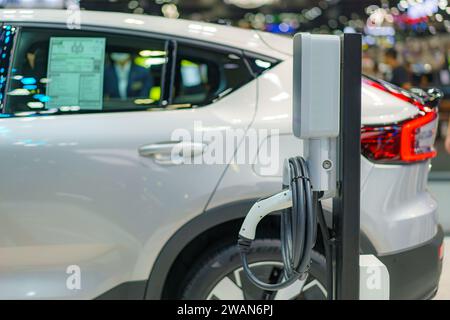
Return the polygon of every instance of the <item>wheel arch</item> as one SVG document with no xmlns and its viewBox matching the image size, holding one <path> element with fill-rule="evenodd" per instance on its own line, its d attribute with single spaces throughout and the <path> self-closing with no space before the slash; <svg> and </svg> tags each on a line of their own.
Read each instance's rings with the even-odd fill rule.
<svg viewBox="0 0 450 320">
<path fill-rule="evenodd" d="M 227 204 L 207 210 L 184 225 L 169 239 L 160 252 L 153 266 L 146 284 L 144 299 L 155 299 L 174 298 L 168 294 L 166 285 L 170 284 L 169 274 L 173 273 L 179 275 L 173 268 L 179 263 L 181 263 L 180 259 L 186 252 L 189 256 L 189 247 L 202 240 L 202 236 L 211 233 L 219 236 L 224 233 L 220 231 L 233 229 L 236 233 L 235 238 L 237 242 L 237 233 L 242 220 L 250 209 L 257 199 L 248 199 Z M 258 232 L 264 235 L 277 236 L 277 230 L 279 230 L 278 220 L 274 215 L 272 219 L 265 219 L 266 223 L 262 224 Z M 361 231 L 360 244 L 361 252 L 375 254 L 376 251 L 368 237 Z M 196 253 L 204 253 L 203 250 L 197 249 Z M 180 283 L 176 281 L 173 282 L 180 287 Z M 210 246 L 215 245 L 210 243 Z"/>
<path fill-rule="evenodd" d="M 122 284 L 101 295 L 96 299 L 138 299 L 142 298 L 146 299 L 157 300 L 170 297 L 164 294 L 169 275 L 178 259 L 188 247 L 203 235 L 223 226 L 238 224 L 240 227 L 240 223 L 257 199 L 248 199 L 227 204 L 205 211 L 184 225 L 169 239 L 161 250 L 151 270 L 147 280 L 127 283 Z M 375 253 L 372 243 L 365 234 L 361 231 L 360 245 L 362 253 Z M 277 226 L 275 229 L 279 230 L 278 220 L 274 214 L 272 219 L 265 219 L 268 224 L 261 224 L 261 228 L 258 228 L 258 234 L 261 230 L 266 236 L 268 225 Z M 236 241 L 237 239 L 237 228 L 236 230 Z M 278 236 L 272 232 L 272 235 Z"/>
<path fill-rule="evenodd" d="M 249 199 L 227 204 L 214 208 L 208 210 L 199 215 L 184 225 L 169 239 L 160 252 L 153 266 L 148 279 L 145 292 L 145 299 L 159 299 L 163 298 L 164 289 L 168 279 L 168 276 L 177 259 L 190 244 L 203 234 L 216 227 L 239 220 L 243 219 L 248 211 L 257 199 Z"/>
</svg>

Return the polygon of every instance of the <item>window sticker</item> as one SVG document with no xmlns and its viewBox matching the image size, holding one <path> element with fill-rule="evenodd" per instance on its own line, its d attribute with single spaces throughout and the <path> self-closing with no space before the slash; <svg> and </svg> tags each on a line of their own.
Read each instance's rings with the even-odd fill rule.
<svg viewBox="0 0 450 320">
<path fill-rule="evenodd" d="M 48 69 L 48 77 L 49 81 L 47 90 L 47 94 L 50 98 L 46 105 L 48 109 L 58 108 L 59 109 L 63 108 L 73 110 L 102 110 L 103 104 L 103 86 L 106 38 L 70 37 L 51 37 L 50 42 Z"/>
</svg>

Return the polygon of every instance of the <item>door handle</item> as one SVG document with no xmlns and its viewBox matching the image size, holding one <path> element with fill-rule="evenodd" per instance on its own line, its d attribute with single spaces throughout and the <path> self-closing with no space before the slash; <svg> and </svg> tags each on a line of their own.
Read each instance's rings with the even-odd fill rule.
<svg viewBox="0 0 450 320">
<path fill-rule="evenodd" d="M 179 142 L 172 142 L 168 143 L 160 143 L 152 144 L 141 146 L 138 150 L 140 155 L 144 157 L 151 157 L 158 154 L 171 154 L 172 150 Z"/>
<path fill-rule="evenodd" d="M 203 153 L 207 145 L 208 144 L 203 143 L 187 141 L 174 141 L 172 142 L 164 142 L 152 144 L 141 146 L 138 150 L 140 156 L 145 157 L 152 157 L 159 162 L 164 163 L 175 163 L 180 164 L 180 160 L 194 157 Z"/>
</svg>

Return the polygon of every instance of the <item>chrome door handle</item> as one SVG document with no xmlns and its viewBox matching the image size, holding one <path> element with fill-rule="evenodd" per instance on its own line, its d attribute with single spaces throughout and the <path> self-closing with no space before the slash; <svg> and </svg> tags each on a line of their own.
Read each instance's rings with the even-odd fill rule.
<svg viewBox="0 0 450 320">
<path fill-rule="evenodd" d="M 138 150 L 140 155 L 144 157 L 150 157 L 159 154 L 171 154 L 172 150 L 179 142 L 172 142 L 168 143 L 162 143 L 152 144 L 141 146 Z"/>
<path fill-rule="evenodd" d="M 165 142 L 141 146 L 138 150 L 140 156 L 147 157 L 152 157 L 160 162 L 169 163 L 179 162 L 180 159 L 188 157 L 194 157 L 203 153 L 207 145 L 205 143 L 201 143 L 188 141 L 176 141 L 172 142 Z"/>
</svg>

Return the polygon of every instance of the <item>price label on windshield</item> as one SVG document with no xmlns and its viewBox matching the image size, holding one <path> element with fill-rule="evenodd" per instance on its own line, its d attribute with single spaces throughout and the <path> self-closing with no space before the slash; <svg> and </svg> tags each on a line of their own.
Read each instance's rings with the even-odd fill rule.
<svg viewBox="0 0 450 320">
<path fill-rule="evenodd" d="M 74 110 L 101 110 L 103 106 L 103 92 L 105 49 L 106 42 L 105 38 L 69 37 L 51 37 L 50 44 L 48 68 L 48 77 L 49 81 L 47 91 L 50 100 L 47 104 L 47 108 L 59 108 L 68 107 Z"/>
</svg>

